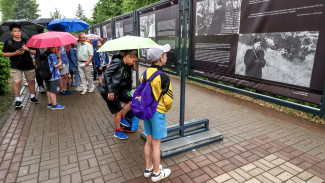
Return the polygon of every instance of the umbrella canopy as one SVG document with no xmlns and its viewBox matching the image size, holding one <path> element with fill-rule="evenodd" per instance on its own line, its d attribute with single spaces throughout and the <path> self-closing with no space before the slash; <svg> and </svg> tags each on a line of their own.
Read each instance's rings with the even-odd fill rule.
<svg viewBox="0 0 325 183">
<path fill-rule="evenodd" d="M 10 38 L 12 38 L 12 36 L 10 33 L 10 31 L 9 26 L 13 24 L 18 24 L 21 28 L 22 34 L 22 38 L 26 39 L 27 40 L 32 36 L 36 34 L 42 33 L 44 29 L 44 26 L 37 24 L 31 22 L 25 19 L 20 19 L 16 20 L 10 19 L 6 21 L 0 26 L 0 41 L 3 42 L 4 42 Z"/>
<path fill-rule="evenodd" d="M 97 39 L 103 39 L 99 36 L 94 34 L 87 34 L 86 37 L 87 40 L 91 40 L 95 39 L 99 40 Z"/>
<path fill-rule="evenodd" d="M 128 50 L 137 49 L 148 48 L 152 46 L 157 45 L 154 41 L 149 38 L 140 37 L 134 36 L 128 36 L 130 35 L 109 41 L 108 41 L 97 51 L 100 52 L 118 51 L 121 50 Z"/>
<path fill-rule="evenodd" d="M 57 19 L 52 21 L 48 24 L 46 28 L 49 30 L 57 31 L 70 32 L 74 32 L 84 30 L 88 28 L 89 26 L 90 25 L 85 22 L 76 18 L 64 18 L 62 19 Z"/>
<path fill-rule="evenodd" d="M 36 19 L 31 22 L 34 23 L 39 24 L 45 27 L 52 21 L 55 19 L 53 18 L 38 18 L 40 19 Z"/>
<path fill-rule="evenodd" d="M 44 33 L 32 36 L 26 45 L 27 47 L 38 48 L 42 48 L 53 47 L 62 46 L 77 42 L 77 40 L 74 36 L 69 33 L 65 32 L 48 32 Z"/>
</svg>

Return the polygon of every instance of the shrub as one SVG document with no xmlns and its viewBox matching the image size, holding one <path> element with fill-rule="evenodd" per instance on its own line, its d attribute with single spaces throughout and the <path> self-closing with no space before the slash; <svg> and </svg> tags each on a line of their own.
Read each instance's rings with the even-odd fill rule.
<svg viewBox="0 0 325 183">
<path fill-rule="evenodd" d="M 8 82 L 8 80 L 10 76 L 10 67 L 9 65 L 10 61 L 8 57 L 3 57 L 2 53 L 2 49 L 3 45 L 0 45 L 0 95 L 3 95 L 5 93 Z"/>
</svg>

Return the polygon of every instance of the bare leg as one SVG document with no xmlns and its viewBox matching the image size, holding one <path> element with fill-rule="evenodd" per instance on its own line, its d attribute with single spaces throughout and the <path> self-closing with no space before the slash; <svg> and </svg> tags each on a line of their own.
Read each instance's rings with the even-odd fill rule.
<svg viewBox="0 0 325 183">
<path fill-rule="evenodd" d="M 63 79 L 64 75 L 61 75 L 61 78 L 59 79 L 60 85 L 60 92 L 63 92 L 64 89 L 63 84 Z"/>
<path fill-rule="evenodd" d="M 122 110 L 120 111 L 116 113 L 115 113 L 114 117 L 114 121 L 115 129 L 119 129 L 120 128 L 120 124 L 121 118 Z"/>
<path fill-rule="evenodd" d="M 152 165 L 152 135 L 147 135 L 147 139 L 144 149 L 145 159 L 146 165 L 146 169 L 150 169 Z"/>
<path fill-rule="evenodd" d="M 63 89 L 66 90 L 67 88 L 68 77 L 68 73 L 64 75 L 63 80 Z"/>
<path fill-rule="evenodd" d="M 54 93 L 50 93 L 51 98 L 50 96 L 52 104 L 53 106 L 57 104 L 56 98 L 56 94 Z"/>
<path fill-rule="evenodd" d="M 128 103 L 124 105 L 122 110 L 121 115 L 125 115 L 131 108 L 130 106 L 131 102 Z"/>
<path fill-rule="evenodd" d="M 30 92 L 30 94 L 35 94 L 36 93 L 35 90 L 35 81 L 33 80 L 29 81 L 27 81 L 29 90 Z"/>
<path fill-rule="evenodd" d="M 152 143 L 153 157 L 153 166 L 154 170 L 153 173 L 156 174 L 159 172 L 160 158 L 160 151 L 161 139 L 152 139 Z"/>
<path fill-rule="evenodd" d="M 48 104 L 52 104 L 51 97 L 51 93 L 49 92 L 47 92 Z"/>
<path fill-rule="evenodd" d="M 102 83 L 102 75 L 98 75 L 98 79 L 100 84 Z"/>
<path fill-rule="evenodd" d="M 21 85 L 21 81 L 14 81 L 14 87 L 13 85 L 14 93 L 15 98 L 16 97 L 20 97 L 20 91 Z"/>
</svg>

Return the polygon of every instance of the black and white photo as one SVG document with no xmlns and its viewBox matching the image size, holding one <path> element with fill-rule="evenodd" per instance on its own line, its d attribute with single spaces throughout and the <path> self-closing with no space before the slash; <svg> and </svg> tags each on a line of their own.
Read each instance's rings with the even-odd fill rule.
<svg viewBox="0 0 325 183">
<path fill-rule="evenodd" d="M 143 37 L 156 37 L 156 33 L 155 26 L 156 23 L 155 18 L 155 14 L 153 13 L 145 16 L 140 16 L 140 36 Z"/>
<path fill-rule="evenodd" d="M 196 1 L 196 21 L 195 34 L 196 36 L 207 35 L 230 34 L 237 34 L 239 30 L 239 26 L 241 6 L 241 0 L 205 0 L 201 1 Z"/>
<path fill-rule="evenodd" d="M 124 36 L 123 31 L 123 21 L 117 21 L 116 20 L 115 25 L 116 38 L 119 38 Z"/>
<path fill-rule="evenodd" d="M 261 79 L 299 86 L 304 87 L 310 87 L 310 85 L 314 63 L 317 44 L 319 35 L 319 31 L 303 31 L 301 32 L 284 32 L 276 33 L 244 34 L 239 34 L 239 39 L 236 60 L 235 74 L 245 76 L 252 78 Z"/>
</svg>

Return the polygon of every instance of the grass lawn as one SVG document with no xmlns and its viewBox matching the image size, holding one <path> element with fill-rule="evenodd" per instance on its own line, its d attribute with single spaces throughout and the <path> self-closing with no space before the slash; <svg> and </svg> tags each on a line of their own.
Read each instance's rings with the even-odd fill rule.
<svg viewBox="0 0 325 183">
<path fill-rule="evenodd" d="M 4 115 L 5 114 L 12 103 L 14 99 L 13 84 L 11 81 L 9 81 L 7 86 L 6 93 L 4 95 L 0 95 L 0 121 Z M 3 126 L 0 126 L 0 130 L 2 127 Z"/>
</svg>

